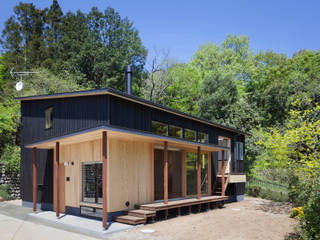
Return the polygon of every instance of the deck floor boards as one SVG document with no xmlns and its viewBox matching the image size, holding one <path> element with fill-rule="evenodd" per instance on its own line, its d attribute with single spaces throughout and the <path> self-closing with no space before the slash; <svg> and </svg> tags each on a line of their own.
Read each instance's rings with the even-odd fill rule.
<svg viewBox="0 0 320 240">
<path fill-rule="evenodd" d="M 178 200 L 174 200 L 170 201 L 166 204 L 162 203 L 164 202 L 160 202 L 145 204 L 139 205 L 139 208 L 145 210 L 151 210 L 156 211 L 169 209 L 182 207 L 195 205 L 200 204 L 213 202 L 224 201 L 228 199 L 228 197 L 226 196 L 205 196 L 200 199 L 194 198 L 190 198 Z"/>
</svg>

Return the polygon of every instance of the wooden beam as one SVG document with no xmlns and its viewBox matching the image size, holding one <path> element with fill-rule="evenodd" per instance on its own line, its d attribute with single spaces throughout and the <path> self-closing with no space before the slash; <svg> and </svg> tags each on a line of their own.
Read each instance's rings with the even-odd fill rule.
<svg viewBox="0 0 320 240">
<path fill-rule="evenodd" d="M 164 203 L 167 204 L 168 202 L 168 143 L 166 140 L 164 143 Z"/>
<path fill-rule="evenodd" d="M 60 204 L 59 194 L 60 190 L 59 189 L 59 166 L 60 144 L 59 142 L 56 142 L 56 161 L 55 172 L 56 170 L 55 177 L 56 194 L 56 217 L 59 217 L 60 213 L 60 209 L 59 202 Z"/>
<path fill-rule="evenodd" d="M 184 150 L 182 150 L 182 197 L 186 197 L 187 193 L 186 184 L 186 151 Z"/>
<path fill-rule="evenodd" d="M 201 199 L 201 167 L 200 150 L 200 146 L 198 146 L 197 151 L 197 199 Z"/>
<path fill-rule="evenodd" d="M 221 196 L 225 196 L 224 188 L 225 182 L 225 171 L 224 162 L 225 162 L 224 155 L 224 151 L 222 151 L 222 165 L 221 170 L 222 168 L 221 172 L 222 170 L 221 184 L 222 182 L 221 192 Z"/>
<path fill-rule="evenodd" d="M 151 184 L 150 189 L 150 196 L 151 194 L 150 198 L 152 203 L 154 202 L 154 144 L 152 143 L 150 144 L 151 158 L 150 171 L 150 175 L 151 179 L 150 180 Z"/>
<path fill-rule="evenodd" d="M 102 194 L 103 200 L 102 198 L 103 206 L 102 212 L 103 218 L 103 228 L 106 228 L 107 226 L 107 184 L 107 133 L 108 132 L 104 131 L 102 133 L 102 162 L 103 166 L 102 173 Z"/>
<path fill-rule="evenodd" d="M 35 146 L 33 149 L 33 211 L 36 212 L 37 196 L 37 149 Z"/>
</svg>

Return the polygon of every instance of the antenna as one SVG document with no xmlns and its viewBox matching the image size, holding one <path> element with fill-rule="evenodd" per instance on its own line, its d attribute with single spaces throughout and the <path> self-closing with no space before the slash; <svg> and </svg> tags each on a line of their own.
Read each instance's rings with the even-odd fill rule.
<svg viewBox="0 0 320 240">
<path fill-rule="evenodd" d="M 33 74 L 40 73 L 38 72 L 31 72 L 27 71 L 21 72 L 14 72 L 14 68 L 13 67 L 10 71 L 10 74 L 13 79 L 16 75 L 16 78 L 18 82 L 16 83 L 15 87 L 18 92 L 20 92 L 20 95 L 22 95 L 22 91 L 21 91 L 23 88 L 23 77 L 26 76 Z M 19 79 L 20 77 L 20 81 L 18 81 L 18 77 Z"/>
</svg>

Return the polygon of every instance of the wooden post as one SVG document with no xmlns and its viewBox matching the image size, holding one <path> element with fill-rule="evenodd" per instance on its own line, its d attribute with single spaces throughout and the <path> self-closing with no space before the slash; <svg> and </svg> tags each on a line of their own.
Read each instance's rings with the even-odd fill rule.
<svg viewBox="0 0 320 240">
<path fill-rule="evenodd" d="M 221 172 L 222 170 L 221 185 L 222 183 L 221 187 L 222 185 L 221 190 L 221 196 L 225 196 L 224 190 L 225 180 L 225 176 L 224 161 L 225 161 L 224 158 L 224 150 L 222 150 L 222 165 L 221 170 L 222 168 Z"/>
<path fill-rule="evenodd" d="M 197 199 L 201 199 L 201 167 L 200 150 L 200 146 L 198 146 L 197 151 Z"/>
<path fill-rule="evenodd" d="M 35 146 L 33 149 L 33 211 L 36 212 L 37 196 L 37 149 Z"/>
<path fill-rule="evenodd" d="M 58 142 L 56 142 L 56 164 L 55 171 L 56 169 L 55 177 L 56 193 L 56 217 L 59 217 L 60 213 L 60 209 L 59 202 L 60 204 L 59 195 L 59 165 L 59 161 L 60 143 Z"/>
<path fill-rule="evenodd" d="M 108 132 L 104 131 L 102 133 L 102 166 L 103 164 L 102 173 L 102 194 L 103 200 L 102 198 L 103 206 L 102 212 L 103 222 L 103 228 L 106 228 L 107 226 L 107 184 L 107 133 Z"/>
<path fill-rule="evenodd" d="M 212 195 L 212 152 L 209 152 L 208 155 L 208 194 L 211 195 Z"/>
<path fill-rule="evenodd" d="M 182 197 L 186 197 L 187 193 L 186 182 L 186 151 L 184 150 L 182 150 Z"/>
<path fill-rule="evenodd" d="M 150 178 L 151 185 L 150 187 L 151 191 L 150 189 L 151 195 L 151 202 L 154 202 L 154 145 L 153 143 L 149 144 L 151 145 L 150 149 L 151 153 L 151 157 L 150 172 L 151 180 Z"/>
<path fill-rule="evenodd" d="M 166 140 L 164 143 L 164 204 L 168 204 L 168 143 Z"/>
</svg>

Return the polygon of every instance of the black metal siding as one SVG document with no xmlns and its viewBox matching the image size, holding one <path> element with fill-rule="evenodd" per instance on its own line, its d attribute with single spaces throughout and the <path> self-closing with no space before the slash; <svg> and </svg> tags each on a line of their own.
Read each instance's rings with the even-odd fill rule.
<svg viewBox="0 0 320 240">
<path fill-rule="evenodd" d="M 38 149 L 37 152 L 37 159 L 38 157 L 37 166 L 37 184 L 38 188 L 37 195 L 37 202 L 46 203 L 53 203 L 53 150 L 42 150 Z M 32 202 L 33 200 L 33 150 L 31 149 L 22 148 L 21 155 L 21 197 L 23 201 L 27 201 Z"/>
<path fill-rule="evenodd" d="M 33 201 L 32 193 L 33 183 L 32 185 L 33 173 L 32 167 L 33 157 L 32 149 L 28 149 L 23 147 L 27 144 L 75 132 L 81 130 L 104 125 L 109 123 L 108 110 L 108 102 L 109 96 L 103 95 L 98 96 L 78 97 L 71 98 L 28 101 L 22 101 L 21 106 L 21 192 L 23 201 Z M 45 203 L 52 203 L 53 195 L 53 150 L 42 150 L 38 149 L 37 152 L 38 157 L 37 164 L 38 202 Z M 45 129 L 45 109 L 52 106 L 53 108 L 53 115 L 54 119 L 53 128 L 49 129 Z"/>
</svg>

